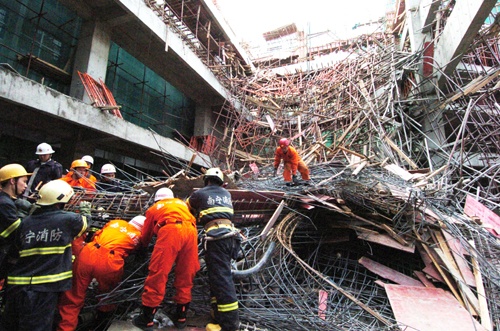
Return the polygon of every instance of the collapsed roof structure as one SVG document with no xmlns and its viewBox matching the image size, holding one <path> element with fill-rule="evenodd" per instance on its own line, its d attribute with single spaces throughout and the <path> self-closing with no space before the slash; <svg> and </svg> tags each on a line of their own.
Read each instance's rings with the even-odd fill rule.
<svg viewBox="0 0 500 331">
<path fill-rule="evenodd" d="M 494 6 L 494 1 L 460 56 L 453 56 L 445 63 L 438 63 L 434 51 L 444 37 L 447 24 L 460 4 L 454 1 L 437 1 L 423 5 L 435 14 L 429 23 L 422 23 L 428 35 L 417 48 L 412 36 L 403 31 L 402 18 L 410 19 L 415 11 L 404 12 L 405 1 L 398 1 L 392 33 L 364 36 L 329 48 L 331 52 L 346 52 L 345 59 L 330 65 L 284 73 L 274 71 L 269 60 L 252 75 L 237 75 L 224 81 L 235 98 L 220 110 L 213 136 L 218 138 L 199 148 L 211 156 L 213 164 L 230 172 L 239 171 L 242 177 L 231 186 L 235 209 L 235 222 L 247 237 L 234 270 L 243 320 L 273 330 L 443 330 L 497 330 L 500 326 L 500 265 L 498 258 L 500 251 L 500 197 L 499 186 L 500 158 L 499 53 L 498 16 L 490 16 L 490 24 L 482 24 Z M 285 186 L 281 179 L 272 177 L 272 163 L 276 142 L 281 137 L 290 137 L 311 169 L 312 185 Z M 103 302 L 118 301 L 124 306 L 117 319 L 125 319 L 139 299 L 141 275 L 134 270 L 118 289 L 105 296 Z M 151 193 L 163 186 L 170 186 L 180 196 L 186 196 L 200 178 L 192 171 L 174 174 L 136 186 Z M 196 314 L 208 314 L 208 298 L 205 272 L 202 268 L 196 283 L 192 308 Z M 123 217 L 125 209 L 114 203 L 106 212 Z M 146 204 L 138 203 L 135 212 L 143 211 Z M 308 53 L 306 60 L 312 61 L 314 53 Z M 461 60 L 451 69 L 450 61 Z M 216 69 L 222 74 L 227 68 L 222 66 Z M 107 204 L 94 200 L 94 206 Z"/>
</svg>

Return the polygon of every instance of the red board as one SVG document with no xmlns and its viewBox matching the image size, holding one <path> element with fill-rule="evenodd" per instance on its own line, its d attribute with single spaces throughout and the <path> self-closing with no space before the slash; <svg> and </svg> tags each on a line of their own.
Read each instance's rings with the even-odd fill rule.
<svg viewBox="0 0 500 331">
<path fill-rule="evenodd" d="M 478 217 L 481 221 L 484 227 L 491 233 L 496 236 L 500 238 L 500 216 L 499 216 L 482 204 L 471 196 L 467 195 L 464 209 L 464 213 L 470 217 Z"/>
<path fill-rule="evenodd" d="M 402 330 L 409 329 L 423 331 L 441 331 L 445 330 L 462 331 L 487 331 L 484 327 L 472 317 L 466 309 L 461 306 L 451 293 L 439 288 L 415 287 L 389 284 L 385 284 L 385 289 L 389 298 L 390 303 L 396 319 Z"/>
</svg>

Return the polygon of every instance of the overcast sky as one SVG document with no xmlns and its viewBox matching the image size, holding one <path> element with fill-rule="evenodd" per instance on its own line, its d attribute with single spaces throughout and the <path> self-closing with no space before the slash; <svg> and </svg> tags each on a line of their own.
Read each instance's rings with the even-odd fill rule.
<svg viewBox="0 0 500 331">
<path fill-rule="evenodd" d="M 385 15 L 386 10 L 394 0 L 216 0 L 219 8 L 237 36 L 245 40 L 254 40 L 261 37 L 263 33 L 295 22 L 299 29 L 311 34 L 329 30 L 340 39 L 347 38 L 353 32 L 352 28 L 357 23 L 365 23 L 371 20 L 374 21 Z"/>
</svg>

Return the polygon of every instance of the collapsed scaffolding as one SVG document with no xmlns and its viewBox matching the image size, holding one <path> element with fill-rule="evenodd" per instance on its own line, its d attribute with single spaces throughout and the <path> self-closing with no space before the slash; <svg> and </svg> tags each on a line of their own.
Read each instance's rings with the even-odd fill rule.
<svg viewBox="0 0 500 331">
<path fill-rule="evenodd" d="M 239 170 L 244 175 L 237 188 L 257 194 L 270 190 L 285 192 L 285 207 L 273 220 L 273 226 L 263 220 L 238 223 L 247 238 L 239 260 L 233 265 L 243 319 L 272 330 L 294 329 L 365 330 L 413 329 L 398 318 L 389 296 L 393 284 L 443 289 L 450 293 L 471 319 L 471 326 L 480 330 L 477 320 L 487 329 L 498 329 L 500 322 L 499 300 L 500 278 L 498 258 L 500 245 L 497 237 L 463 211 L 468 197 L 472 196 L 492 210 L 500 210 L 499 182 L 500 110 L 497 101 L 499 78 L 498 36 L 495 23 L 479 34 L 453 75 L 445 77 L 446 85 L 438 88 L 420 69 L 427 60 L 426 51 L 413 52 L 396 50 L 392 39 L 387 36 L 363 44 L 352 43 L 345 60 L 328 67 L 279 75 L 263 68 L 250 77 L 233 77 L 227 85 L 238 102 L 228 102 L 219 113 L 217 127 L 226 128 L 221 132 L 213 129 L 219 145 L 212 149 L 212 160 L 224 160 L 227 170 Z M 286 188 L 279 178 L 270 178 L 273 155 L 277 139 L 284 136 L 290 137 L 311 169 L 314 186 Z M 144 279 L 144 261 L 138 261 L 130 274 L 112 293 L 98 296 L 102 301 L 93 305 L 114 302 L 121 304 L 116 319 L 127 319 L 140 302 L 141 285 Z M 209 305 L 206 269 L 202 268 L 196 280 L 192 308 L 195 314 L 207 314 Z M 154 180 L 146 191 L 151 192 L 163 185 L 182 187 L 189 178 Z M 234 209 L 240 218 L 251 209 Z M 279 210 L 278 198 L 267 196 Z M 143 212 L 146 204 L 137 204 L 139 212 Z"/>
</svg>

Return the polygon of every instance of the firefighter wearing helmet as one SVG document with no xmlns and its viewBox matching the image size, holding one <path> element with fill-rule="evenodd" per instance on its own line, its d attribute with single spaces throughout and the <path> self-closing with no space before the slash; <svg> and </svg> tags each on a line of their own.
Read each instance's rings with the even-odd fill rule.
<svg viewBox="0 0 500 331">
<path fill-rule="evenodd" d="M 171 190 L 165 187 L 158 190 L 155 195 L 153 204 L 145 213 L 146 218 L 141 239 L 143 249 L 147 248 L 153 236 L 157 237 L 151 257 L 148 275 L 144 283 L 144 291 L 142 295 L 142 307 L 140 315 L 133 319 L 133 324 L 143 329 L 151 328 L 154 324 L 154 316 L 158 306 L 163 302 L 169 274 L 175 263 L 175 278 L 174 283 L 175 293 L 173 300 L 176 304 L 175 315 L 171 318 L 177 328 L 184 328 L 186 324 L 187 312 L 192 298 L 191 293 L 194 277 L 200 268 L 198 254 L 196 220 L 183 200 L 176 198 Z"/>
<path fill-rule="evenodd" d="M 294 147 L 290 146 L 290 142 L 287 138 L 283 138 L 279 140 L 279 145 L 276 150 L 274 160 L 274 176 L 276 176 L 278 168 L 282 160 L 284 165 L 283 178 L 287 185 L 298 184 L 297 171 L 301 174 L 302 179 L 307 183 L 309 182 L 310 178 L 309 169 L 300 156 Z"/>
<path fill-rule="evenodd" d="M 123 277 L 125 260 L 140 244 L 140 239 L 145 219 L 145 216 L 139 215 L 131 219 L 130 222 L 120 219 L 111 220 L 100 230 L 96 232 L 89 243 L 84 246 L 75 261 L 73 269 L 73 287 L 62 294 L 58 307 L 61 318 L 56 331 L 72 331 L 77 329 L 80 310 L 84 305 L 86 292 L 93 279 L 97 279 L 97 290 L 99 294 L 106 294 L 116 287 Z M 95 324 L 91 329 L 104 331 L 117 306 L 113 304 L 102 304 L 97 306 L 97 313 Z"/>
<path fill-rule="evenodd" d="M 116 180 L 116 168 L 113 164 L 107 163 L 109 164 L 105 164 L 101 167 L 100 176 L 100 181 L 96 182 L 96 186 L 99 191 L 115 192 L 123 192 L 127 190 L 117 178 Z"/>
<path fill-rule="evenodd" d="M 86 191 L 95 191 L 96 187 L 94 182 L 88 178 L 89 168 L 88 163 L 81 159 L 77 159 L 72 162 L 70 171 L 63 177 L 61 179 L 66 182 L 72 187 L 82 189 Z"/>
<path fill-rule="evenodd" d="M 239 330 L 239 316 L 237 296 L 231 272 L 231 260 L 237 257 L 241 241 L 241 237 L 232 222 L 234 212 L 230 192 L 223 187 L 224 176 L 220 168 L 209 168 L 204 175 L 204 187 L 196 191 L 188 198 L 187 202 L 193 213 L 197 216 L 199 224 L 204 225 L 204 234 L 203 241 L 205 249 L 205 259 L 208 271 L 213 316 L 217 324 L 209 323 L 206 329 L 221 329 L 225 331 Z"/>
<path fill-rule="evenodd" d="M 61 178 L 63 174 L 63 168 L 60 163 L 52 159 L 52 156 L 55 152 L 52 147 L 52 146 L 44 142 L 37 146 L 35 154 L 37 155 L 37 159 L 30 160 L 26 165 L 26 171 L 33 174 L 28 182 L 28 186 L 24 195 L 27 197 L 37 192 L 40 187 L 49 181 Z"/>
<path fill-rule="evenodd" d="M 0 183 L 1 187 L 0 194 L 0 279 L 3 279 L 10 265 L 9 258 L 13 252 L 11 251 L 13 242 L 17 232 L 16 231 L 21 222 L 18 211 L 17 201 L 26 201 L 19 198 L 27 187 L 28 177 L 30 175 L 21 164 L 8 164 L 0 169 Z"/>
<path fill-rule="evenodd" d="M 0 327 L 3 330 L 52 330 L 54 312 L 61 292 L 68 290 L 72 287 L 72 251 L 71 244 L 74 238 L 80 237 L 87 230 L 87 216 L 80 213 L 64 211 L 64 206 L 75 193 L 69 184 L 61 180 L 54 180 L 47 183 L 40 189 L 36 203 L 37 207 L 31 215 L 24 218 L 19 226 L 16 238 L 16 245 L 19 250 L 19 259 L 10 269 L 7 275 L 5 293 L 5 305 Z"/>
</svg>

